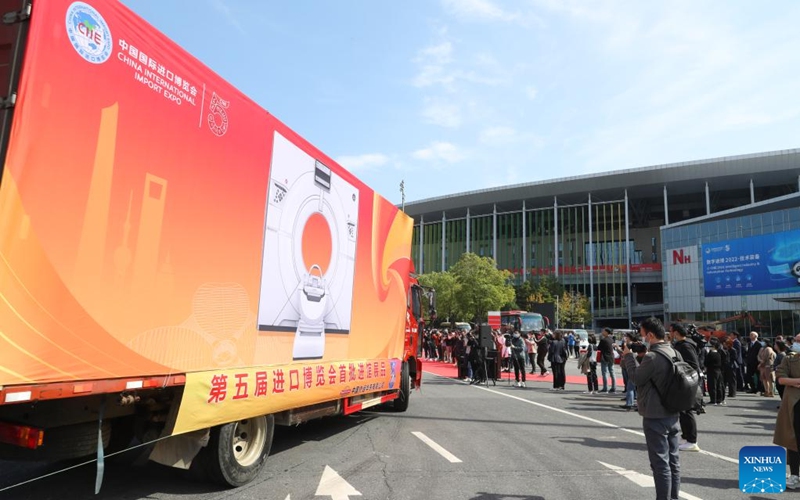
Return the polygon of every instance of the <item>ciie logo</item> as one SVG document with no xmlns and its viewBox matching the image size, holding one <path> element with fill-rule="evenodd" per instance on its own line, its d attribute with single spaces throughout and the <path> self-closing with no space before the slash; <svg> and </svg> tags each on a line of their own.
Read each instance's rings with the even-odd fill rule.
<svg viewBox="0 0 800 500">
<path fill-rule="evenodd" d="M 791 266 L 791 270 L 792 274 L 795 278 L 797 278 L 798 283 L 800 286 L 800 261 L 797 262 L 796 262 Z"/>
<path fill-rule="evenodd" d="M 91 63 L 100 64 L 108 60 L 112 51 L 112 37 L 107 24 L 99 12 L 89 5 L 83 2 L 73 2 L 68 9 L 66 17 L 66 30 L 71 43 L 80 56 Z"/>
<path fill-rule="evenodd" d="M 672 255 L 673 259 L 673 265 L 685 264 L 689 264 L 692 262 L 691 255 L 685 254 L 683 249 L 678 250 L 674 250 Z"/>
<path fill-rule="evenodd" d="M 779 446 L 750 446 L 741 448 L 739 455 L 739 489 L 744 493 L 754 494 L 763 493 L 783 493 L 786 488 L 786 450 Z"/>
</svg>

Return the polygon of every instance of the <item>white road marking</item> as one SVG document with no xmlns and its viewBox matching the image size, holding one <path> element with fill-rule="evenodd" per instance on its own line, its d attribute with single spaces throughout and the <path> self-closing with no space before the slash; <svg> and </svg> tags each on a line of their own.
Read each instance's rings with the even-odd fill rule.
<svg viewBox="0 0 800 500">
<path fill-rule="evenodd" d="M 739 461 L 735 459 L 708 451 L 704 450 L 701 449 L 699 453 L 732 463 L 738 465 Z"/>
<path fill-rule="evenodd" d="M 627 470 L 623 468 L 598 461 L 603 466 L 623 476 L 642 487 L 655 488 L 653 477 L 645 475 L 635 471 Z"/>
<path fill-rule="evenodd" d="M 477 385 L 470 385 L 472 387 L 492 393 L 513 399 L 542 408 L 567 415 L 603 426 L 617 429 L 637 436 L 644 437 L 644 433 L 592 418 L 558 408 L 533 401 L 510 394 L 485 387 Z M 726 456 L 703 450 L 701 449 L 699 453 L 738 465 L 739 463 L 738 459 L 731 458 Z M 430 372 L 424 372 L 442 378 L 449 378 Z"/>
<path fill-rule="evenodd" d="M 629 470 L 602 462 L 598 461 L 603 466 L 614 471 L 620 475 L 628 479 L 641 487 L 651 488 L 655 488 L 654 479 L 650 476 L 648 476 L 635 471 Z M 679 496 L 688 500 L 702 500 L 700 498 L 685 492 L 681 490 Z"/>
<path fill-rule="evenodd" d="M 412 432 L 413 436 L 414 435 L 450 462 L 453 463 L 461 463 L 462 461 L 449 452 L 437 443 L 432 440 L 423 433 L 421 432 Z"/>
<path fill-rule="evenodd" d="M 361 496 L 362 494 L 358 491 L 330 467 L 326 465 L 318 487 L 314 496 L 328 496 L 335 500 L 349 500 L 349 496 Z"/>
</svg>

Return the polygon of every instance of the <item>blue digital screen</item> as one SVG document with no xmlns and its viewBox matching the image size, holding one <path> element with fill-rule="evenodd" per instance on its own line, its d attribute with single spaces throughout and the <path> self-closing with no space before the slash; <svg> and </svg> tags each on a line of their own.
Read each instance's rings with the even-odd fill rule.
<svg viewBox="0 0 800 500">
<path fill-rule="evenodd" d="M 800 230 L 789 231 L 724 241 L 702 246 L 704 289 L 706 297 L 713 297 L 790 292 L 800 292 Z"/>
</svg>

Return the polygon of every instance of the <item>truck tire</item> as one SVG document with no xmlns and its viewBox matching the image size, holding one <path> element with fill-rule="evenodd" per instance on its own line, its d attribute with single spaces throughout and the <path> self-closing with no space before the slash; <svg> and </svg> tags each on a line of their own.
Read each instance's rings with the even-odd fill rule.
<svg viewBox="0 0 800 500">
<path fill-rule="evenodd" d="M 195 459 L 202 471 L 196 469 L 196 473 L 203 473 L 213 481 L 228 487 L 239 487 L 253 480 L 259 474 L 265 463 L 270 451 L 274 434 L 274 415 L 269 415 L 245 419 L 215 427 L 211 429 L 209 443 Z"/>
<path fill-rule="evenodd" d="M 403 362 L 401 372 L 398 398 L 392 401 L 393 405 L 392 406 L 393 410 L 397 412 L 404 412 L 408 409 L 411 392 L 411 386 L 410 373 L 408 362 Z"/>
</svg>

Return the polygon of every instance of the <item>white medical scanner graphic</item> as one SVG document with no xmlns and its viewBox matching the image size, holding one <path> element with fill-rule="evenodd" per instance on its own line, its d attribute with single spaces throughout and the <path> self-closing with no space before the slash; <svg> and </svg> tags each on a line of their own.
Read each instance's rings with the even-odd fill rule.
<svg viewBox="0 0 800 500">
<path fill-rule="evenodd" d="M 274 140 L 266 216 L 266 225 L 258 317 L 259 329 L 265 331 L 294 332 L 293 359 L 321 359 L 324 355 L 326 334 L 348 334 L 350 329 L 358 220 L 358 189 L 276 132 Z"/>
</svg>

